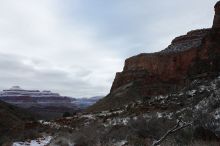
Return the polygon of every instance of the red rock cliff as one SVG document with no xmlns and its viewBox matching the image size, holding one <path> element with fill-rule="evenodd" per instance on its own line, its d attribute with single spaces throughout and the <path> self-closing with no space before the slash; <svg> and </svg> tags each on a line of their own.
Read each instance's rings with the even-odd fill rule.
<svg viewBox="0 0 220 146">
<path fill-rule="evenodd" d="M 135 82 L 139 82 L 141 86 L 140 90 L 143 96 L 146 96 L 150 94 L 160 94 L 165 92 L 166 88 L 160 92 L 160 91 L 156 93 L 148 90 L 153 86 L 158 86 L 156 87 L 160 89 L 159 84 L 171 85 L 175 85 L 177 86 L 185 84 L 187 80 L 193 77 L 202 75 L 207 74 L 215 73 L 220 71 L 220 29 L 220 1 L 215 6 L 215 16 L 212 29 L 205 29 L 188 32 L 186 35 L 175 38 L 172 42 L 170 46 L 160 52 L 149 54 L 142 54 L 129 58 L 125 61 L 125 65 L 122 72 L 117 73 L 113 84 L 111 89 L 111 93 L 127 84 Z M 161 86 L 162 89 L 165 86 Z"/>
<path fill-rule="evenodd" d="M 220 28 L 220 1 L 216 3 L 215 8 L 215 15 L 213 23 L 213 28 Z"/>
</svg>

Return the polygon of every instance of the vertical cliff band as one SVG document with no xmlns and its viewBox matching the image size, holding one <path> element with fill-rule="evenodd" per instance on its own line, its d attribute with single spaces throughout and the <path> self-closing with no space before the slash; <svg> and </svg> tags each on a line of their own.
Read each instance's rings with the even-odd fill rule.
<svg viewBox="0 0 220 146">
<path fill-rule="evenodd" d="M 213 28 L 220 28 L 220 1 L 216 3 L 215 8 L 215 13 L 213 25 Z"/>
</svg>

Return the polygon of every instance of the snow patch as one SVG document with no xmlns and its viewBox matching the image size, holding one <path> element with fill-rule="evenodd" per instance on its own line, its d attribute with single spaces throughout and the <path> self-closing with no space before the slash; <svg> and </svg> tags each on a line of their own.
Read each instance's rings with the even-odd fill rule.
<svg viewBox="0 0 220 146">
<path fill-rule="evenodd" d="M 159 112 L 156 113 L 158 114 L 156 114 L 158 118 L 162 118 L 163 116 L 163 114 Z"/>
<path fill-rule="evenodd" d="M 123 141 L 117 142 L 113 145 L 115 146 L 122 146 L 126 144 L 128 142 L 125 140 L 121 140 Z"/>
<path fill-rule="evenodd" d="M 105 127 L 113 126 L 120 125 L 127 125 L 130 119 L 130 117 L 126 117 L 124 118 L 119 118 L 107 119 L 107 122 L 103 124 Z"/>
<path fill-rule="evenodd" d="M 52 137 L 50 136 L 46 136 L 48 137 L 39 138 L 35 140 L 31 140 L 30 142 L 25 141 L 27 142 L 15 142 L 11 145 L 14 146 L 45 146 L 49 144 L 52 139 Z"/>
<path fill-rule="evenodd" d="M 90 114 L 86 115 L 81 116 L 81 118 L 87 118 L 93 120 L 95 120 L 96 119 L 94 115 Z"/>
<path fill-rule="evenodd" d="M 49 122 L 41 120 L 39 120 L 39 123 L 43 125 L 48 126 L 52 128 L 58 129 L 62 128 L 73 129 L 75 129 L 66 125 L 60 125 L 54 122 Z"/>
<path fill-rule="evenodd" d="M 219 120 L 220 118 L 220 109 L 219 109 L 215 111 L 214 116 L 215 120 Z"/>
<path fill-rule="evenodd" d="M 60 129 L 62 126 L 54 122 L 49 122 L 41 120 L 39 120 L 39 123 L 46 126 L 49 126 L 56 129 Z"/>
<path fill-rule="evenodd" d="M 155 98 L 156 100 L 167 99 L 168 97 L 168 95 L 164 96 L 162 95 L 157 96 Z"/>
<path fill-rule="evenodd" d="M 188 91 L 187 94 L 191 96 L 195 96 L 196 90 L 190 90 L 192 91 Z"/>
</svg>

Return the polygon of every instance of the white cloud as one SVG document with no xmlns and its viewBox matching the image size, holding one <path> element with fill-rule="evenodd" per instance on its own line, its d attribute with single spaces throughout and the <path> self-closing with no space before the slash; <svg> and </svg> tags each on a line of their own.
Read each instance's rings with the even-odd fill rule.
<svg viewBox="0 0 220 146">
<path fill-rule="evenodd" d="M 130 0 L 124 0 L 120 1 L 116 0 L 109 1 L 95 0 L 93 1 L 86 0 L 0 0 L 0 69 L 0 81 L 1 79 L 0 89 L 8 88 L 15 84 L 23 86 L 26 88 L 45 89 L 49 89 L 71 96 L 90 96 L 108 94 L 116 71 L 122 70 L 124 58 L 143 52 L 152 52 L 160 50 L 166 47 L 174 36 L 184 33 L 191 29 L 210 26 L 212 18 L 215 0 L 205 1 L 198 0 L 192 1 L 188 0 L 182 1 L 170 0 L 162 2 L 158 0 L 148 0 L 150 1 L 140 0 L 136 1 Z"/>
</svg>

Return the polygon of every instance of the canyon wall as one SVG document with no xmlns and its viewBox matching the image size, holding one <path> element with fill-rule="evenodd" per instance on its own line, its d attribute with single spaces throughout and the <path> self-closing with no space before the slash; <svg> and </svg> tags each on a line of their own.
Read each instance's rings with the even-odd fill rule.
<svg viewBox="0 0 220 146">
<path fill-rule="evenodd" d="M 185 35 L 175 38 L 172 42 L 170 46 L 163 50 L 159 52 L 153 53 L 145 53 L 126 59 L 123 71 L 117 73 L 111 89 L 111 93 L 127 84 L 134 82 L 139 82 L 143 89 L 146 95 L 152 94 L 147 91 L 151 85 L 163 84 L 164 85 L 174 85 L 179 86 L 183 85 L 191 79 L 199 76 L 203 76 L 217 72 L 219 69 L 220 64 L 219 64 L 220 39 L 219 41 L 220 35 L 219 31 L 220 25 L 219 13 L 220 11 L 220 3 L 218 2 L 215 6 L 215 15 L 213 25 L 213 27 L 209 29 L 204 29 L 192 31 L 189 32 Z M 164 92 L 157 92 L 154 94 L 160 94 Z M 163 93 L 170 90 L 165 89 L 167 90 Z"/>
<path fill-rule="evenodd" d="M 215 6 L 215 15 L 213 23 L 213 27 L 208 29 L 203 29 L 191 31 L 185 35 L 175 38 L 169 46 L 165 49 L 159 52 L 153 53 L 143 53 L 126 59 L 124 67 L 122 72 L 117 73 L 110 92 L 106 97 L 99 101 L 94 105 L 89 108 L 88 111 L 99 111 L 103 110 L 114 109 L 137 100 L 150 99 L 155 96 L 161 95 L 165 95 L 176 92 L 183 89 L 188 87 L 193 81 L 200 80 L 205 81 L 214 78 L 219 75 L 220 71 L 220 3 L 219 1 Z"/>
</svg>

